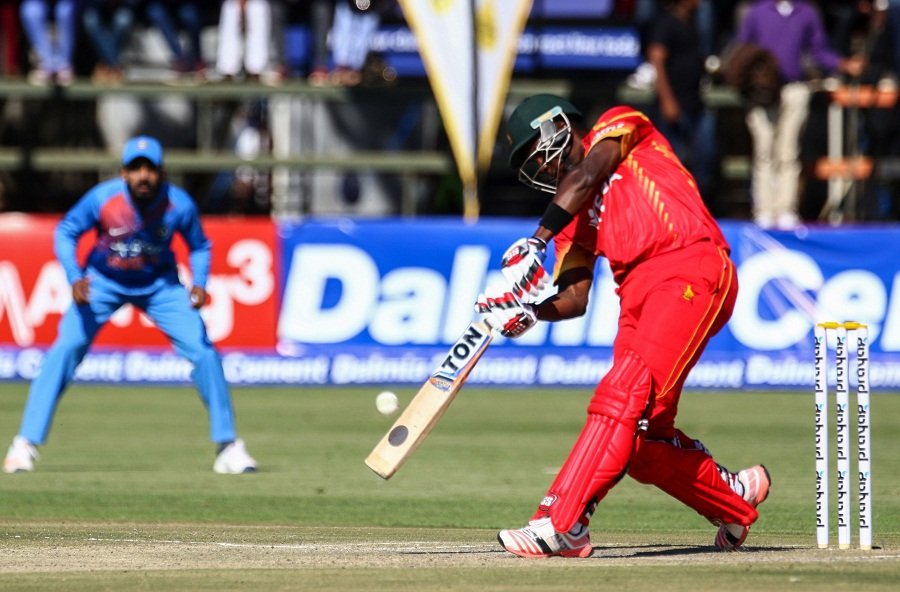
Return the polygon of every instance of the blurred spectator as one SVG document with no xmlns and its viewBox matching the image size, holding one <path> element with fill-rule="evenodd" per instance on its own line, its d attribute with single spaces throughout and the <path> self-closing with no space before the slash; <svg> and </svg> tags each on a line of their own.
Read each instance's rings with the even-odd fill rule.
<svg viewBox="0 0 900 592">
<path fill-rule="evenodd" d="M 900 0 L 883 0 L 879 3 L 879 8 L 886 11 L 886 27 L 888 31 L 888 36 L 892 42 L 891 46 L 892 48 L 893 66 L 895 74 L 900 73 Z"/>
<path fill-rule="evenodd" d="M 218 72 L 227 78 L 238 76 L 243 71 L 250 79 L 259 79 L 269 64 L 269 48 L 272 25 L 271 8 L 268 0 L 223 0 L 220 11 L 217 68 Z"/>
<path fill-rule="evenodd" d="M 307 4 L 312 4 L 307 0 L 270 0 L 272 24 L 270 52 L 270 67 L 262 76 L 263 82 L 273 85 L 280 84 L 288 76 L 290 69 L 287 56 L 286 37 L 288 27 L 293 23 L 306 20 L 308 11 Z"/>
<path fill-rule="evenodd" d="M 880 174 L 890 169 L 891 158 L 900 154 L 900 112 L 897 105 L 874 106 L 858 112 L 861 120 L 860 133 L 857 144 L 875 163 L 876 171 L 864 184 L 851 187 L 855 201 L 847 205 L 852 207 L 837 213 L 832 213 L 832 218 L 842 219 L 843 214 L 849 214 L 849 220 L 900 220 L 900 194 L 897 190 L 897 178 L 890 174 Z M 900 47 L 900 22 L 891 24 L 891 10 L 897 11 L 896 17 L 900 17 L 900 0 L 879 0 L 873 3 L 863 48 L 866 55 L 866 71 L 862 78 L 862 84 L 876 84 L 878 90 L 886 93 L 897 92 L 896 64 L 900 62 L 895 54 Z"/>
<path fill-rule="evenodd" d="M 92 76 L 93 82 L 101 84 L 115 84 L 121 82 L 124 76 L 121 60 L 122 50 L 129 37 L 134 25 L 135 15 L 140 0 L 85 0 L 82 21 L 87 35 L 95 50 L 98 60 Z"/>
<path fill-rule="evenodd" d="M 696 179 L 701 194 L 707 202 L 712 198 L 714 177 L 715 143 L 715 121 L 711 112 L 705 108 L 701 94 L 701 81 L 704 75 L 704 63 L 706 56 L 701 49 L 695 18 L 695 13 L 702 0 L 674 0 L 658 17 L 649 36 L 647 51 L 648 62 L 655 68 L 657 127 L 670 142 L 676 153 Z"/>
<path fill-rule="evenodd" d="M 312 49 L 311 66 L 308 81 L 315 86 L 321 86 L 328 83 L 330 55 L 328 49 L 328 39 L 332 24 L 335 10 L 335 0 L 312 0 L 310 8 L 310 18 L 312 41 Z"/>
<path fill-rule="evenodd" d="M 232 151 L 248 162 L 231 171 L 223 171 L 216 178 L 209 192 L 207 211 L 219 214 L 223 213 L 253 215 L 258 214 L 266 214 L 270 213 L 271 179 L 270 171 L 253 167 L 251 162 L 257 157 L 271 153 L 271 135 L 268 123 L 268 104 L 264 99 L 249 101 L 234 113 L 229 125 L 229 143 Z"/>
<path fill-rule="evenodd" d="M 716 9 L 712 0 L 700 0 L 694 11 L 694 16 L 700 49 L 704 55 L 713 55 L 717 50 Z M 648 40 L 658 16 L 671 4 L 677 4 L 677 1 L 643 0 L 634 0 L 634 21 L 644 41 Z"/>
<path fill-rule="evenodd" d="M 205 75 L 205 65 L 202 55 L 200 38 L 202 24 L 200 8 L 197 1 L 152 0 L 147 3 L 146 12 L 148 20 L 161 32 L 173 54 L 173 70 L 181 75 L 194 76 L 202 79 Z M 182 44 L 178 24 L 185 31 L 186 44 Z"/>
<path fill-rule="evenodd" d="M 363 69 L 370 50 L 372 37 L 377 31 L 380 21 L 380 13 L 371 0 L 338 0 L 335 5 L 334 18 L 331 34 L 331 45 L 334 68 L 329 76 L 329 83 L 341 86 L 356 86 L 362 81 Z"/>
<path fill-rule="evenodd" d="M 809 75 L 805 67 L 807 59 L 829 74 L 840 71 L 856 76 L 861 75 L 863 64 L 859 58 L 843 59 L 828 46 L 828 39 L 819 12 L 807 0 L 756 0 L 745 14 L 736 38 L 738 44 L 751 44 L 771 53 L 775 58 L 783 84 L 777 101 L 771 105 L 755 105 L 749 109 L 746 119 L 753 146 L 751 190 L 755 222 L 764 228 L 778 227 L 784 229 L 795 227 L 799 223 L 798 210 L 800 172 L 800 137 L 808 117 L 810 96 Z"/>
<path fill-rule="evenodd" d="M 50 83 L 55 76 L 57 84 L 70 85 L 74 78 L 72 62 L 75 34 L 76 0 L 24 0 L 21 5 L 20 12 L 23 27 L 38 60 L 38 66 L 30 72 L 28 78 L 31 83 L 40 85 Z M 51 30 L 49 15 L 52 7 L 55 26 L 55 36 Z"/>
<path fill-rule="evenodd" d="M 819 4 L 831 46 L 838 53 L 844 55 L 851 55 L 857 46 L 860 34 L 864 34 L 873 8 L 871 0 L 820 0 Z"/>
<path fill-rule="evenodd" d="M 704 57 L 712 59 L 708 62 L 710 69 L 718 69 L 718 58 L 714 55 L 718 48 L 717 42 L 718 33 L 716 19 L 716 10 L 713 2 L 709 0 L 700 0 L 693 9 L 693 23 L 698 49 Z M 634 21 L 642 40 L 643 52 L 646 56 L 659 17 L 663 16 L 673 6 L 679 4 L 678 0 L 661 1 L 657 0 L 636 0 L 634 7 Z M 655 87 L 657 83 L 656 78 L 657 73 L 652 62 L 649 59 L 639 65 L 635 72 L 628 77 L 627 82 L 632 88 L 648 90 Z"/>
<path fill-rule="evenodd" d="M 0 60 L 0 68 L 5 76 L 17 76 L 19 72 L 19 36 L 20 32 L 19 21 L 19 9 L 18 2 L 3 0 L 0 4 L 0 52 L 2 56 Z"/>
</svg>

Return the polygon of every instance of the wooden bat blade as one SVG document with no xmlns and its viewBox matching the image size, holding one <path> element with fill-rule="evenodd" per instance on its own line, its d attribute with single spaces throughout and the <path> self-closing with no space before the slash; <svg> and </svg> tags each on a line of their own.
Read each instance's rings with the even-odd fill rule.
<svg viewBox="0 0 900 592">
<path fill-rule="evenodd" d="M 487 348 L 492 339 L 491 326 L 482 320 L 470 324 L 459 339 L 453 345 L 441 364 L 420 389 L 401 414 L 390 429 L 365 460 L 365 464 L 384 479 L 389 479 L 411 455 L 438 422 L 466 381 L 470 373 Z"/>
</svg>

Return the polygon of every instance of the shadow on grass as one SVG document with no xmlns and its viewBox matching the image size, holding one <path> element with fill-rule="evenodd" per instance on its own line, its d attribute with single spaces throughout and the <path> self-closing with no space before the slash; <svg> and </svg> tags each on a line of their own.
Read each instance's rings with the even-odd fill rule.
<svg viewBox="0 0 900 592">
<path fill-rule="evenodd" d="M 719 550 L 710 545 L 692 545 L 674 544 L 670 545 L 648 544 L 646 545 L 595 545 L 593 557 L 603 557 L 604 552 L 608 557 L 673 557 L 695 555 L 716 555 L 721 554 L 727 556 L 731 553 Z M 780 553 L 787 551 L 796 551 L 797 547 L 789 546 L 748 547 L 732 553 L 741 555 L 752 554 Z"/>
</svg>

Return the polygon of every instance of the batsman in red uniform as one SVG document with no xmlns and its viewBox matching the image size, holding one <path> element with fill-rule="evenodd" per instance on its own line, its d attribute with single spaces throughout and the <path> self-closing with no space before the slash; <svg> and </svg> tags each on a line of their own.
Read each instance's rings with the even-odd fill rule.
<svg viewBox="0 0 900 592">
<path fill-rule="evenodd" d="M 523 557 L 588 556 L 593 552 L 587 524 L 596 505 L 626 473 L 638 481 L 659 487 L 720 527 L 713 543 L 721 550 L 739 549 L 758 516 L 756 506 L 767 497 L 771 479 L 762 464 L 734 473 L 716 463 L 707 449 L 674 426 L 678 403 L 686 377 L 710 339 L 730 318 L 739 286 L 728 243 L 702 201 L 694 179 L 671 150 L 671 146 L 644 114 L 626 105 L 609 109 L 587 130 L 578 111 L 568 100 L 552 95 L 535 95 L 525 100 L 512 114 L 506 126 L 513 148 L 510 162 L 524 183 L 554 195 L 533 236 L 516 241 L 505 254 L 501 266 L 509 288 L 489 290 L 478 298 L 477 309 L 492 318 L 506 337 L 519 337 L 539 320 L 556 321 L 581 316 L 586 310 L 596 262 L 601 255 L 610 263 L 621 307 L 611 370 L 601 379 L 587 408 L 587 420 L 568 458 L 526 527 L 499 531 L 499 543 L 509 552 Z M 535 299 L 546 281 L 543 265 L 547 244 L 552 238 L 557 256 L 553 277 L 558 293 L 538 303 Z"/>
</svg>

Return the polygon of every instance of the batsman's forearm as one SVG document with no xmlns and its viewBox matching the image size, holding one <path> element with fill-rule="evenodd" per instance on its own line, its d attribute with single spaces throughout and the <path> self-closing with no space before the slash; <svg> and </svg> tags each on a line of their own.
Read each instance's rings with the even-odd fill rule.
<svg viewBox="0 0 900 592">
<path fill-rule="evenodd" d="M 584 315 L 587 311 L 593 279 L 592 268 L 594 259 L 590 258 L 589 266 L 579 266 L 563 271 L 557 279 L 558 292 L 535 306 L 535 312 L 538 319 L 553 322 L 579 317 Z"/>
<path fill-rule="evenodd" d="M 533 236 L 547 242 L 560 232 L 588 202 L 597 191 L 599 181 L 607 179 L 621 162 L 620 143 L 619 139 L 604 139 L 597 143 L 585 157 L 582 162 L 567 172 L 560 182 L 559 187 L 552 201 L 548 206 Z"/>
<path fill-rule="evenodd" d="M 586 306 L 571 299 L 561 298 L 557 295 L 551 297 L 535 306 L 535 312 L 538 320 L 553 322 L 579 317 L 584 315 L 586 311 Z"/>
</svg>

